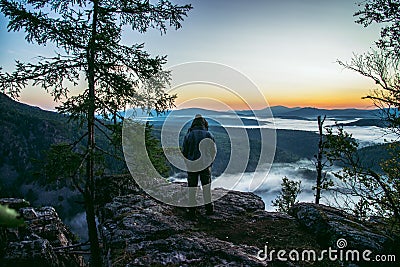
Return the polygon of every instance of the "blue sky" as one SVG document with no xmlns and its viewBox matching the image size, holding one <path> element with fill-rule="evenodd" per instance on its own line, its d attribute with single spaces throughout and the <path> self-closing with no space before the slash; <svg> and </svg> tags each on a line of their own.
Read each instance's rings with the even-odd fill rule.
<svg viewBox="0 0 400 267">
<path fill-rule="evenodd" d="M 336 63 L 336 59 L 350 60 L 353 53 L 361 53 L 367 51 L 379 36 L 379 26 L 373 26 L 366 28 L 354 23 L 353 13 L 359 9 L 355 0 L 255 0 L 249 1 L 229 0 L 203 0 L 183 1 L 179 0 L 175 3 L 190 3 L 194 6 L 183 23 L 183 28 L 177 31 L 172 30 L 161 36 L 157 31 L 151 30 L 145 34 L 134 33 L 127 28 L 124 34 L 123 43 L 144 42 L 147 50 L 154 55 L 168 55 L 168 66 L 193 61 L 210 61 L 228 65 L 247 75 L 261 90 L 271 105 L 334 107 L 370 107 L 372 103 L 359 99 L 374 87 L 373 83 L 355 73 L 345 70 Z M 7 20 L 0 14 L 0 34 L 2 51 L 0 59 L 0 66 L 11 72 L 15 58 L 26 62 L 39 55 L 51 55 L 55 48 L 51 45 L 40 47 L 26 44 L 23 33 L 8 33 L 6 29 Z M 39 88 L 27 88 L 22 95 L 21 101 L 49 109 L 54 107 L 50 97 Z M 71 91 L 77 92 L 85 85 L 82 81 L 82 86 Z"/>
</svg>

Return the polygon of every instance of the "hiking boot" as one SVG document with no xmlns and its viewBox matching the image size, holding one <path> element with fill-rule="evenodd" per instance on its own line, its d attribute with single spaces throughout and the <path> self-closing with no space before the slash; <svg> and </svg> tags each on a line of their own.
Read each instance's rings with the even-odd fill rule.
<svg viewBox="0 0 400 267">
<path fill-rule="evenodd" d="M 205 207 L 206 211 L 206 215 L 213 215 L 214 213 L 214 209 L 212 204 L 206 204 Z"/>
<path fill-rule="evenodd" d="M 197 211 L 196 207 L 190 207 L 189 206 L 188 211 L 187 213 L 189 217 L 195 217 L 197 213 Z"/>
</svg>

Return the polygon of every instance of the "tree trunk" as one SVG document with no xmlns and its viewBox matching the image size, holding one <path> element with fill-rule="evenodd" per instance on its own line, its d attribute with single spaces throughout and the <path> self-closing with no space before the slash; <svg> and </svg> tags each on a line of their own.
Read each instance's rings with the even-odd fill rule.
<svg viewBox="0 0 400 267">
<path fill-rule="evenodd" d="M 102 254 L 100 249 L 97 229 L 95 217 L 95 207 L 94 202 L 95 196 L 94 173 L 95 134 L 95 67 L 96 45 L 98 10 L 98 0 L 93 0 L 93 8 L 92 31 L 91 38 L 89 42 L 87 58 L 88 60 L 88 107 L 87 119 L 88 125 L 88 145 L 87 143 L 88 155 L 86 169 L 86 174 L 87 176 L 85 190 L 85 201 L 86 215 L 91 253 L 91 266 L 102 266 Z"/>
<path fill-rule="evenodd" d="M 98 267 L 102 266 L 102 255 L 101 250 L 99 244 L 97 229 L 97 227 L 95 217 L 95 206 L 93 202 L 93 196 L 88 192 L 84 197 L 85 201 L 86 219 L 88 227 L 88 232 L 90 244 L 91 256 L 90 266 L 93 266 Z"/>
<path fill-rule="evenodd" d="M 323 151 L 323 124 L 326 117 L 326 116 L 321 121 L 321 116 L 318 116 L 318 123 L 319 135 L 318 150 L 316 168 L 317 173 L 316 186 L 315 204 L 319 204 L 320 199 L 321 197 L 322 177 L 323 163 L 322 165 Z"/>
</svg>

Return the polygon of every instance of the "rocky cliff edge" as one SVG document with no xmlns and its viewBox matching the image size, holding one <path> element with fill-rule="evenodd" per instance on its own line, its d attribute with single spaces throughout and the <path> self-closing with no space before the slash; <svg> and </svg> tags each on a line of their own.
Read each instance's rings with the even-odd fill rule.
<svg viewBox="0 0 400 267">
<path fill-rule="evenodd" d="M 215 215 L 206 215 L 204 210 L 200 209 L 196 216 L 188 216 L 186 209 L 167 205 L 152 198 L 137 187 L 131 177 L 127 176 L 106 177 L 98 182 L 98 209 L 99 229 L 105 262 L 105 266 L 354 266 L 399 266 L 400 258 L 399 237 L 393 229 L 397 227 L 381 221 L 361 221 L 347 213 L 331 207 L 309 203 L 297 203 L 288 213 L 266 212 L 262 199 L 253 193 L 219 190 L 227 194 L 215 202 Z M 17 228 L 0 227 L 0 266 L 69 266 L 73 267 L 85 265 L 82 257 L 75 253 L 78 248 L 73 241 L 73 234 L 64 226 L 53 207 L 32 208 L 25 200 L 11 199 L 0 199 L 0 203 L 19 211 L 27 225 Z M 178 192 L 184 184 L 174 184 L 171 188 Z M 376 256 L 385 257 L 386 262 L 377 262 Z M 361 257 L 366 250 L 369 262 Z"/>
<path fill-rule="evenodd" d="M 376 266 L 374 255 L 394 256 L 385 266 L 400 266 L 399 239 L 390 231 L 391 227 L 380 222 L 361 222 L 352 215 L 331 207 L 309 203 L 299 203 L 292 208 L 288 214 L 266 211 L 262 199 L 253 193 L 229 191 L 225 196 L 215 202 L 215 215 L 207 216 L 202 208 L 195 217 L 189 217 L 185 208 L 175 207 L 158 202 L 136 187 L 133 181 L 127 181 L 122 177 L 113 177 L 104 184 L 108 184 L 101 197 L 104 201 L 99 210 L 100 231 L 103 238 L 107 266 Z M 320 260 L 323 250 L 337 250 L 337 260 L 329 259 L 327 252 Z M 360 259 L 352 258 L 345 252 L 359 249 Z M 316 259 L 302 257 L 303 251 L 315 251 Z M 371 262 L 363 261 L 361 252 L 369 249 Z M 277 254 L 279 250 L 287 251 L 281 258 L 286 260 L 278 259 Z M 176 184 L 176 191 L 185 184 Z M 276 250 L 273 254 L 269 257 L 272 250 Z M 268 257 L 264 257 L 267 250 Z M 296 254 L 300 259 L 296 260 Z"/>
</svg>

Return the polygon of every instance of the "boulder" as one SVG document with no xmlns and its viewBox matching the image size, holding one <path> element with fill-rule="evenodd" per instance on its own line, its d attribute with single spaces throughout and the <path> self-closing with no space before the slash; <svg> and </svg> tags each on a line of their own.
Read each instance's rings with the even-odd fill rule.
<svg viewBox="0 0 400 267">
<path fill-rule="evenodd" d="M 0 201 L 0 205 L 5 205 L 9 207 L 10 208 L 18 210 L 21 208 L 25 207 L 29 207 L 30 205 L 31 204 L 27 201 L 23 199 L 13 198 L 1 198 Z"/>
<path fill-rule="evenodd" d="M 298 203 L 290 209 L 289 214 L 296 218 L 301 225 L 309 232 L 317 237 L 317 241 L 323 246 L 335 246 L 340 248 L 353 249 L 357 249 L 360 251 L 368 250 L 380 254 L 393 252 L 396 240 L 392 237 L 372 224 L 364 221 L 359 220 L 353 216 L 341 210 L 331 207 L 319 204 L 307 203 Z M 341 244 L 338 243 L 342 240 Z"/>
<path fill-rule="evenodd" d="M 34 208 L 26 205 L 26 201 L 19 199 L 0 199 L 0 203 L 17 209 L 26 225 L 16 228 L 12 228 L 0 227 L 0 266 L 38 266 L 45 267 L 49 266 L 56 267 L 72 267 L 85 266 L 84 262 L 82 257 L 70 253 L 68 249 L 64 250 L 61 248 L 73 245 L 74 236 L 66 227 L 61 220 L 53 207 L 48 207 Z"/>
<path fill-rule="evenodd" d="M 248 266 L 266 266 L 267 262 L 257 259 L 257 247 L 243 244 L 239 245 L 211 236 L 199 229 L 199 219 L 208 220 L 224 222 L 233 218 L 245 216 L 246 213 L 264 209 L 264 204 L 259 197 L 251 193 L 238 194 L 234 191 L 224 197 L 227 202 L 219 201 L 215 204 L 215 209 L 219 211 L 214 216 L 204 217 L 204 211 L 199 209 L 198 219 L 186 217 L 185 208 L 178 208 L 161 203 L 144 194 L 132 194 L 116 197 L 100 209 L 99 217 L 101 234 L 103 238 L 107 256 L 108 266 Z M 231 202 L 230 208 L 224 207 L 223 203 Z"/>
<path fill-rule="evenodd" d="M 24 236 L 23 240 L 21 240 L 9 243 L 5 250 L 4 256 L 2 260 L 2 266 L 32 266 L 34 263 L 37 266 L 47 267 L 56 266 L 61 266 L 57 256 L 54 251 L 49 241 L 38 236 L 34 234 L 28 236 Z"/>
</svg>

